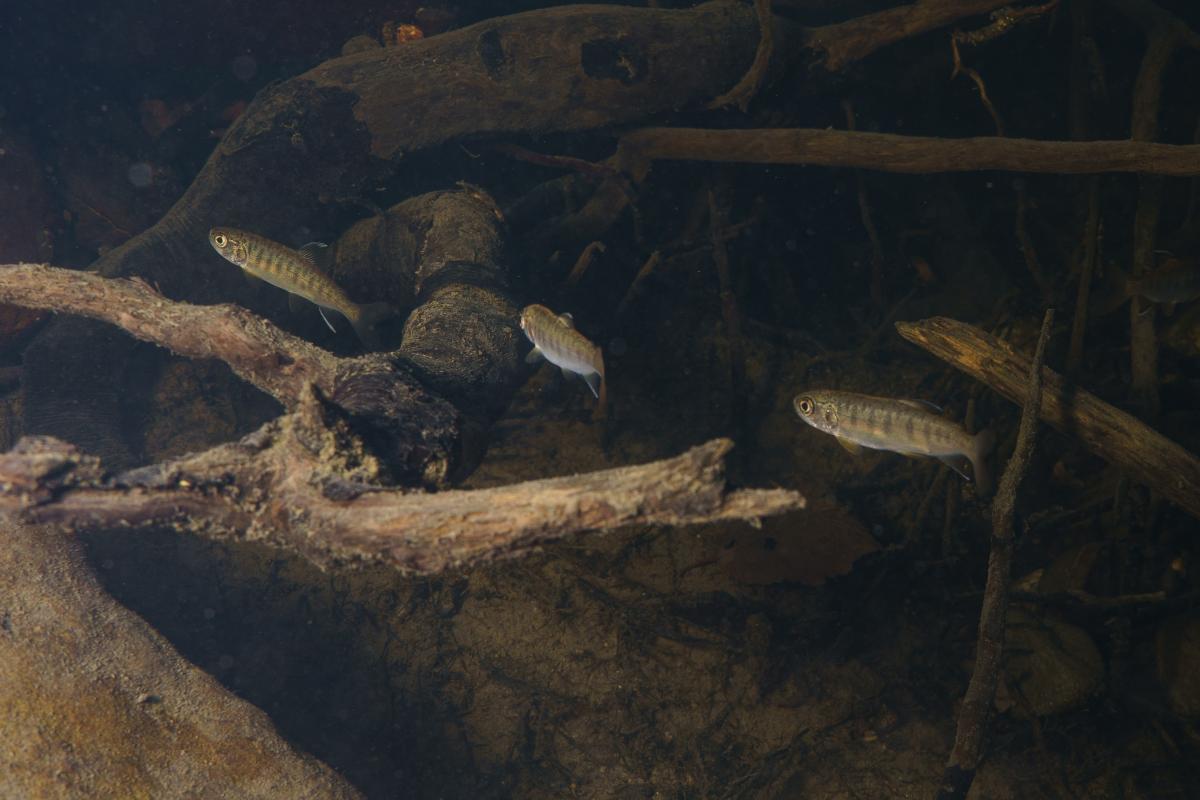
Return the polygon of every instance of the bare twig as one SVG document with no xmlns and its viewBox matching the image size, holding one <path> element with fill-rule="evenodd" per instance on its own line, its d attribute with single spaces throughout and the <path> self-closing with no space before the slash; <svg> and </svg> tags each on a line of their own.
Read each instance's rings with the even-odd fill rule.
<svg viewBox="0 0 1200 800">
<path fill-rule="evenodd" d="M 1087 174 L 1107 172 L 1134 172 L 1180 176 L 1200 176 L 1200 146 L 1131 141 L 1051 141 L 990 137 L 955 139 L 834 130 L 796 129 L 758 129 L 716 130 L 677 128 L 645 128 L 629 133 L 621 139 L 621 148 L 651 160 L 692 160 L 733 163 L 799 164 L 862 168 L 901 173 L 961 172 L 987 169 L 1064 174 Z"/>
<path fill-rule="evenodd" d="M 1065 374 L 1068 381 L 1075 381 L 1078 377 L 1083 359 L 1083 345 L 1086 332 L 1091 285 L 1098 259 L 1100 239 L 1099 177 L 1094 177 L 1089 180 L 1088 199 L 1088 214 L 1084 232 L 1083 257 L 1080 273 Z"/>
<path fill-rule="evenodd" d="M 771 11 L 771 0 L 755 0 L 755 10 L 760 30 L 760 39 L 753 62 L 748 70 L 735 86 L 709 103 L 708 108 L 715 109 L 735 105 L 743 112 L 747 111 L 749 104 L 760 88 L 767 72 L 774 46 L 773 19 Z"/>
<path fill-rule="evenodd" d="M 872 300 L 878 308 L 883 308 L 885 302 L 883 287 L 884 283 L 883 276 L 884 255 L 882 245 L 873 218 L 867 192 L 866 177 L 862 170 L 856 170 L 857 195 L 861 219 L 872 246 L 870 292 Z M 852 131 L 856 130 L 856 120 L 853 106 L 848 99 L 842 103 L 848 130 Z"/>
<path fill-rule="evenodd" d="M 593 241 L 587 245 L 581 253 L 569 274 L 565 282 L 566 287 L 571 287 L 577 285 L 594 259 L 596 253 L 604 253 L 606 249 L 604 244 L 599 241 Z"/>
<path fill-rule="evenodd" d="M 660 251 L 656 250 L 650 255 L 636 274 L 621 302 L 617 305 L 616 314 L 619 318 L 626 313 L 639 294 L 642 284 L 657 267 L 662 260 Z"/>
<path fill-rule="evenodd" d="M 993 537 L 980 622 L 974 670 L 959 714 L 955 743 L 937 797 L 941 800 L 956 800 L 966 797 L 982 756 L 983 742 L 1000 672 L 1012 561 L 1014 512 L 1018 488 L 1026 473 L 1034 450 L 1041 398 L 1045 349 L 1053 321 L 1053 308 L 1045 313 L 1034 357 L 1030 366 L 1028 382 L 1015 450 L 1006 467 L 993 505 L 992 524 Z"/>
</svg>

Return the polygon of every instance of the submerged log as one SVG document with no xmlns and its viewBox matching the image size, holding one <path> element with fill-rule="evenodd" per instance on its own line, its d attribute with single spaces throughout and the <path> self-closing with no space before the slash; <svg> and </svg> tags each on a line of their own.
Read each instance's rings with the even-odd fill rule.
<svg viewBox="0 0 1200 800">
<path fill-rule="evenodd" d="M 118 326 L 133 336 L 187 357 L 221 359 L 238 375 L 292 410 L 310 383 L 355 419 L 373 452 L 384 463 L 386 480 L 410 486 L 440 487 L 473 470 L 481 456 L 487 427 L 504 410 L 521 377 L 516 305 L 507 293 L 498 213 L 489 197 L 469 188 L 414 197 L 386 213 L 380 230 L 361 237 L 354 228 L 346 238 L 379 253 L 402 304 L 419 304 L 409 316 L 397 351 L 342 359 L 235 305 L 202 306 L 169 301 L 144 280 L 113 280 L 92 274 L 34 265 L 0 267 L 0 296 L 18 305 L 88 317 Z M 109 457 L 108 448 L 96 446 L 95 431 L 85 427 L 94 409 L 80 408 L 79 392 L 90 388 L 74 380 L 51 397 L 51 408 L 41 407 L 32 413 L 58 415 L 59 424 L 80 435 L 70 440 L 86 452 Z M 39 363 L 39 353 L 26 356 L 26 375 L 49 380 L 70 380 L 60 359 Z M 379 270 L 376 262 L 360 257 L 354 245 L 338 243 L 339 264 L 355 256 L 358 271 Z M 392 228 L 412 232 L 399 247 L 390 242 Z M 112 370 L 110 353 L 95 355 L 102 369 Z M 102 342 L 122 342 L 106 330 Z M 128 465 L 118 457 L 112 465 L 115 470 Z M 126 398 L 117 393 L 109 399 L 115 404 Z"/>
<path fill-rule="evenodd" d="M 634 525 L 687 525 L 734 519 L 753 520 L 805 507 L 804 497 L 790 490 L 731 490 L 726 486 L 724 460 L 733 443 L 717 439 L 671 459 L 635 466 L 480 490 L 427 493 L 382 489 L 374 482 L 378 468 L 338 410 L 312 392 L 295 413 L 284 416 L 237 443 L 161 464 L 108 477 L 97 460 L 51 438 L 26 438 L 0 459 L 0 507 L 20 513 L 25 521 L 70 529 L 172 527 L 207 537 L 261 540 L 298 552 L 322 567 L 384 564 L 410 574 L 432 574 L 529 552 L 538 546 L 579 532 L 605 530 Z"/>
<path fill-rule="evenodd" d="M 1125 471 L 1133 478 L 1161 494 L 1195 517 L 1200 518 L 1200 459 L 1132 416 L 1108 404 L 1083 389 L 1069 385 L 1053 370 L 1044 367 L 1040 418 L 1059 430 L 1074 436 L 1090 451 Z M 1015 402 L 1020 402 L 1025 395 L 1030 365 L 1029 357 L 1017 352 L 1010 344 L 967 324 L 946 318 L 937 317 L 917 322 L 898 322 L 896 326 L 901 336 L 928 351 Z"/>
</svg>

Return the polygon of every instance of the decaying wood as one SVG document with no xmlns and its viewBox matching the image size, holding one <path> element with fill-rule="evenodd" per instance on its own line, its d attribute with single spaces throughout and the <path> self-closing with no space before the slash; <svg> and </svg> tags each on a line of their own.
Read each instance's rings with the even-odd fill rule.
<svg viewBox="0 0 1200 800">
<path fill-rule="evenodd" d="M 296 412 L 273 421 L 241 441 L 169 462 L 108 477 L 97 459 L 82 454 L 66 443 L 38 437 L 24 439 L 0 460 L 0 507 L 19 513 L 25 521 L 71 529 L 173 527 L 207 537 L 261 540 L 296 551 L 322 566 L 389 565 L 405 573 L 431 574 L 531 551 L 539 545 L 577 533 L 638 525 L 684 525 L 734 519 L 752 520 L 804 507 L 803 496 L 788 490 L 730 490 L 725 483 L 724 458 L 733 443 L 717 439 L 674 458 L 647 464 L 481 490 L 428 493 L 381 489 L 373 483 L 379 469 L 338 410 L 311 391 Z"/>
<path fill-rule="evenodd" d="M 1043 370 L 1044 387 L 1040 411 L 1041 419 L 1058 429 L 1076 437 L 1094 454 L 1112 463 L 1193 515 L 1200 519 L 1200 459 L 1135 418 L 1077 387 L 1069 387 L 1057 373 L 1047 368 Z M 946 318 L 937 317 L 917 322 L 898 322 L 897 329 L 903 337 L 951 364 L 1014 402 L 1019 402 L 1024 394 L 1030 361 L 1008 344 L 970 325 Z"/>
<path fill-rule="evenodd" d="M 1011 0 L 923 0 L 840 23 L 809 30 L 805 45 L 822 55 L 819 63 L 832 72 L 842 70 L 849 64 L 862 59 L 884 46 L 946 26 L 964 18 L 985 13 L 1010 4 Z"/>
<path fill-rule="evenodd" d="M 1045 313 L 1035 353 L 1027 375 L 1027 386 L 1015 449 L 1002 475 L 992 509 L 992 540 L 979 626 L 975 661 L 970 681 L 959 712 L 954 746 L 944 772 L 937 800 L 956 800 L 966 797 L 983 754 L 983 746 L 1001 668 L 1014 545 L 1014 517 L 1018 489 L 1027 472 L 1034 451 L 1042 388 L 1046 344 L 1049 338 L 1054 315 L 1051 308 Z"/>
<path fill-rule="evenodd" d="M 653 160 L 687 160 L 773 164 L 797 164 L 863 168 L 896 173 L 924 173 L 993 170 L 1067 174 L 1127 172 L 1180 176 L 1200 176 L 1200 146 L 1128 141 L 1050 141 L 992 137 L 955 139 L 819 129 L 756 129 L 716 130 L 685 128 L 644 128 L 623 136 L 620 147 L 631 155 Z"/>
<path fill-rule="evenodd" d="M 341 359 L 232 304 L 204 306 L 169 301 L 142 280 L 107 279 L 94 274 L 26 264 L 0 268 L 0 295 L 10 303 L 97 319 L 186 357 L 218 359 L 291 410 L 310 384 L 358 420 L 372 452 L 386 464 L 381 477 L 396 483 L 434 488 L 444 486 L 473 469 L 482 453 L 482 439 L 492 420 L 504 410 L 521 377 L 516 305 L 505 292 L 500 225 L 495 207 L 485 194 L 467 188 L 418 196 L 352 228 L 337 245 L 338 265 L 351 260 L 363 274 L 378 269 L 361 251 L 377 252 L 398 303 L 417 306 L 409 314 L 398 350 Z M 91 447 L 86 407 L 73 416 L 82 436 L 71 443 L 107 457 L 105 450 Z M 91 386 L 64 386 L 53 399 L 62 405 L 77 404 Z M 27 356 L 27 376 L 61 368 L 58 362 L 35 363 Z M 417 230 L 406 238 L 388 235 L 392 229 Z M 112 365 L 113 354 L 100 352 L 101 363 Z M 27 416 L 48 411 L 30 408 Z"/>
</svg>

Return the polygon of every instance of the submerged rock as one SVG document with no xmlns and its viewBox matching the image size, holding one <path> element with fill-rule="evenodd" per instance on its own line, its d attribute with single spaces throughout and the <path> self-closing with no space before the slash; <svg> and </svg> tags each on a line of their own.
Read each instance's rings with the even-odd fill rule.
<svg viewBox="0 0 1200 800">
<path fill-rule="evenodd" d="M 212 677 L 185 661 L 152 627 L 109 597 L 100 587 L 72 539 L 50 531 L 6 522 L 0 546 L 0 705 L 4 710 L 4 724 L 0 728 L 0 797 L 77 798 L 81 797 L 330 798 L 358 798 L 360 794 L 329 767 L 293 749 L 277 732 L 265 713 L 229 693 Z"/>
</svg>

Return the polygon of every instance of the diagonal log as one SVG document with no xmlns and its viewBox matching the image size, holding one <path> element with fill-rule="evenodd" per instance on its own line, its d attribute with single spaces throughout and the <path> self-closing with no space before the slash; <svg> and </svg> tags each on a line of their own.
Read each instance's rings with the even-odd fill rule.
<svg viewBox="0 0 1200 800">
<path fill-rule="evenodd" d="M 1200 459 L 1132 416 L 1106 403 L 1090 393 L 1069 385 L 1053 370 L 1044 367 L 1040 418 L 1057 429 L 1077 437 L 1088 450 L 1127 472 L 1130 476 L 1161 494 L 1195 517 L 1200 518 Z M 898 322 L 896 326 L 901 336 L 928 351 L 1013 401 L 1020 402 L 1026 390 L 1030 364 L 1029 357 L 1017 352 L 1011 345 L 972 326 L 950 319 L 938 317 L 915 322 Z"/>
<path fill-rule="evenodd" d="M 70 529 L 171 527 L 211 538 L 247 538 L 296 551 L 323 567 L 387 564 L 406 574 L 432 574 L 526 553 L 540 545 L 585 531 L 600 531 L 635 525 L 688 525 L 734 519 L 753 520 L 805 507 L 804 497 L 790 490 L 732 490 L 726 485 L 724 459 L 733 443 L 716 439 L 669 460 L 481 490 L 428 493 L 381 489 L 372 484 L 377 468 L 337 410 L 312 391 L 297 411 L 270 423 L 242 441 L 165 463 L 108 477 L 95 457 L 85 456 L 66 443 L 43 437 L 26 438 L 0 459 L 0 509 L 18 513 L 24 521 Z"/>
</svg>

